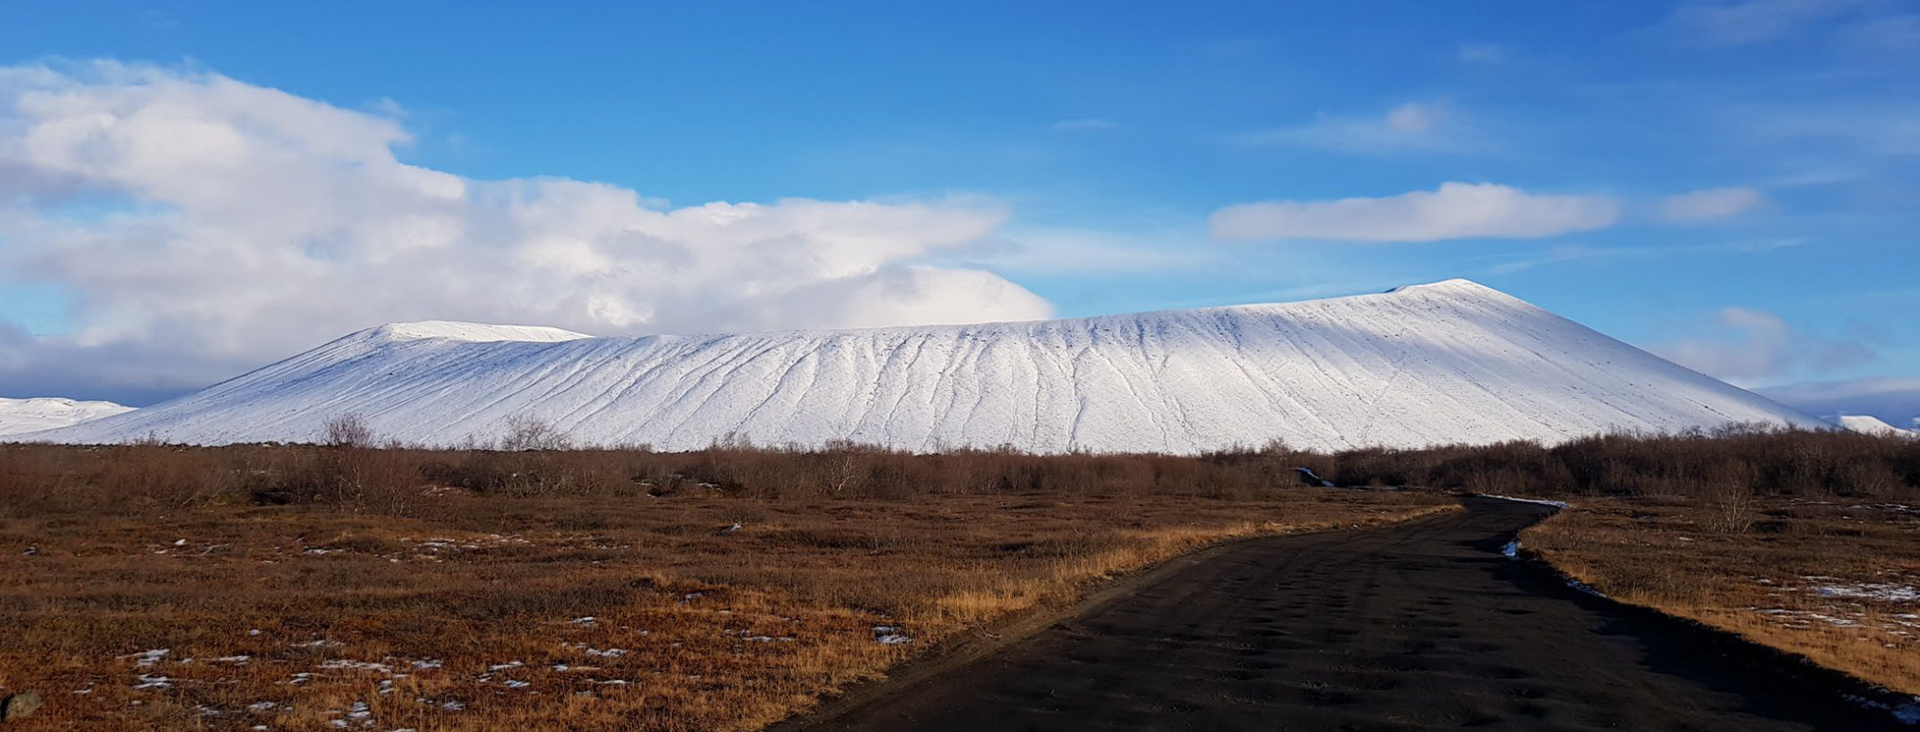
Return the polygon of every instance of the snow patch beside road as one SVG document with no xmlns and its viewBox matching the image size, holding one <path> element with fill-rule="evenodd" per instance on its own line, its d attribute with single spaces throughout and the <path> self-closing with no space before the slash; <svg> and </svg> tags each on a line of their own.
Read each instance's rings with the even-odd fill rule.
<svg viewBox="0 0 1920 732">
<path fill-rule="evenodd" d="M 1502 500 L 1550 506 L 1560 509 L 1565 509 L 1570 508 L 1570 504 L 1561 501 L 1515 497 L 1491 494 L 1473 494 L 1477 497 Z"/>
</svg>

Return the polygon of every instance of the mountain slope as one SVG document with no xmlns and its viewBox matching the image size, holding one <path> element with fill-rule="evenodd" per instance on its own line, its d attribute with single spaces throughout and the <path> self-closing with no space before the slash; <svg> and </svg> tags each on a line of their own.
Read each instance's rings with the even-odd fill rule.
<svg viewBox="0 0 1920 732">
<path fill-rule="evenodd" d="M 517 414 L 546 418 L 582 444 L 648 444 L 660 449 L 701 448 L 732 433 L 763 443 L 815 444 L 839 438 L 916 450 L 1003 444 L 1041 452 L 1076 450 L 1193 452 L 1282 438 L 1293 446 L 1324 449 L 1532 439 L 1551 441 L 1616 429 L 1674 430 L 1748 420 L 1820 426 L 1815 418 L 1646 353 L 1502 293 L 1462 279 L 1369 295 L 1301 302 L 1015 323 L 730 335 L 589 338 L 562 331 L 505 329 L 442 323 L 393 325 L 357 333 L 272 366 L 161 405 L 35 437 L 74 442 L 119 441 L 146 435 L 197 443 L 314 439 L 326 418 L 355 412 L 381 435 L 436 445 L 494 436 Z"/>
<path fill-rule="evenodd" d="M 0 398 L 0 436 L 11 436 L 67 426 L 130 411 L 134 408 L 106 401 L 76 401 L 71 399 L 52 397 L 22 399 Z"/>
<path fill-rule="evenodd" d="M 1915 436 L 1915 432 L 1895 427 L 1876 417 L 1868 415 L 1840 415 L 1835 419 L 1839 425 L 1855 432 L 1877 436 L 1893 436 L 1906 437 Z"/>
</svg>

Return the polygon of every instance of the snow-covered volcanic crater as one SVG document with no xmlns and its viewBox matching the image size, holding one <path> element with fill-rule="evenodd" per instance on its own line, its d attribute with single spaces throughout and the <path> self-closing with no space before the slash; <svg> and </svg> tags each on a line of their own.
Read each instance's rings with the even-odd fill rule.
<svg viewBox="0 0 1920 732">
<path fill-rule="evenodd" d="M 557 329 L 439 322 L 396 324 L 363 331 L 213 387 L 148 408 L 33 435 L 32 439 L 94 443 L 154 437 L 188 443 L 316 440 L 328 419 L 355 413 L 380 436 L 433 446 L 498 436 L 512 417 L 550 421 L 577 443 L 699 449 L 733 434 L 763 444 L 817 445 L 836 438 L 919 451 L 1008 445 L 1022 450 L 1190 453 L 1280 439 L 1302 448 L 1401 447 L 1527 439 L 1549 442 L 1616 429 L 1670 431 L 1744 421 L 1826 427 L 1809 415 L 1669 362 L 1500 292 L 1460 279 L 1375 294 L 1295 303 L 1238 306 L 1033 322 L 725 335 L 596 338 Z"/>
</svg>

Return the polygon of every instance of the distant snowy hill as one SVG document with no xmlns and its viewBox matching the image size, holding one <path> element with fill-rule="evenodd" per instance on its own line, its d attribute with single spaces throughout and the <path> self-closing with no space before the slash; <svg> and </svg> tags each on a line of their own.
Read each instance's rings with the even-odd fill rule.
<svg viewBox="0 0 1920 732">
<path fill-rule="evenodd" d="M 1920 377 L 1887 377 L 1798 384 L 1758 390 L 1765 396 L 1815 415 L 1870 415 L 1896 428 L 1913 428 L 1908 431 L 1920 430 Z"/>
<path fill-rule="evenodd" d="M 763 444 L 817 444 L 838 438 L 915 450 L 1006 445 L 1033 451 L 1149 451 L 1187 453 L 1282 439 L 1292 446 L 1325 449 L 1527 439 L 1554 441 L 1617 429 L 1673 430 L 1754 421 L 1817 427 L 1826 424 L 1811 416 L 1659 358 L 1500 292 L 1461 279 L 1376 294 L 1314 301 L 1014 323 L 728 335 L 597 338 L 551 329 L 444 323 L 395 324 L 357 333 L 292 358 L 170 402 L 35 437 L 70 442 L 111 442 L 148 436 L 193 443 L 314 440 L 329 417 L 358 413 L 379 435 L 432 445 L 499 435 L 510 417 L 545 418 L 583 444 L 648 444 L 659 449 L 701 448 L 732 434 Z"/>
<path fill-rule="evenodd" d="M 79 401 L 63 398 L 44 397 L 22 399 L 0 398 L 0 438 L 67 426 L 130 411 L 134 408 L 104 401 Z"/>
<path fill-rule="evenodd" d="M 1841 415 L 1836 418 L 1840 425 L 1850 430 L 1865 434 L 1880 436 L 1895 436 L 1910 437 L 1916 435 L 1914 431 L 1898 428 L 1876 417 L 1865 415 Z"/>
</svg>

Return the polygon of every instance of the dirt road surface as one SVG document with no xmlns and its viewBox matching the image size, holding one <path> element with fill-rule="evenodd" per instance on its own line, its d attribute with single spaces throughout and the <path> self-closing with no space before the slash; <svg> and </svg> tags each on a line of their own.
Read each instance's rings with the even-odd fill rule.
<svg viewBox="0 0 1920 732">
<path fill-rule="evenodd" d="M 1122 593 L 987 656 L 916 679 L 872 685 L 812 716 L 780 725 L 780 730 L 1011 732 L 1017 730 L 1413 730 L 1448 729 L 1756 731 L 1914 729 L 1842 697 L 1862 689 L 1841 677 L 1695 626 L 1582 594 L 1537 566 L 1504 558 L 1499 549 L 1515 532 L 1551 511 L 1541 505 L 1467 498 L 1467 510 L 1377 529 L 1252 540 L 1223 547 L 1182 566 L 1154 573 Z"/>
</svg>

